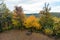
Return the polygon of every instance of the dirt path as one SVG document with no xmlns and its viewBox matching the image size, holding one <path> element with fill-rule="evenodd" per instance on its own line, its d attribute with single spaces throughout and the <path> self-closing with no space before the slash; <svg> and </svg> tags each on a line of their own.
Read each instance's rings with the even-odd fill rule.
<svg viewBox="0 0 60 40">
<path fill-rule="evenodd" d="M 26 35 L 27 31 L 23 31 L 15 30 L 10 30 L 12 31 L 8 31 L 1 33 L 0 34 L 0 40 L 54 40 L 54 39 L 44 35 L 39 33 L 32 33 L 32 35 L 28 35 L 30 36 Z"/>
</svg>

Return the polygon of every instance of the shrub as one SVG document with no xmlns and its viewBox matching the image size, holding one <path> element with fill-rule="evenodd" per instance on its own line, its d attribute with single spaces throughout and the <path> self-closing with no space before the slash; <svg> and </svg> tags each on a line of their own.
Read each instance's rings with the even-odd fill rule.
<svg viewBox="0 0 60 40">
<path fill-rule="evenodd" d="M 46 18 L 46 16 L 42 16 L 41 18 L 40 16 L 40 22 L 43 28 L 43 29 L 48 28 L 49 28 L 53 29 L 53 25 L 54 21 L 53 21 L 52 17 L 50 17 Z"/>
<path fill-rule="evenodd" d="M 15 19 L 12 19 L 12 23 L 14 27 L 14 28 L 18 28 L 22 26 L 21 25 L 19 21 Z"/>
<path fill-rule="evenodd" d="M 60 22 L 56 23 L 55 23 L 53 28 L 56 35 L 59 36 L 60 36 Z"/>
<path fill-rule="evenodd" d="M 55 35 L 59 36 L 60 34 L 60 18 L 56 17 L 51 18 L 53 19 L 54 23 L 53 29 L 55 34 Z"/>
<path fill-rule="evenodd" d="M 42 27 L 39 23 L 36 17 L 32 15 L 33 16 L 28 17 L 24 22 L 25 27 L 29 29 L 30 28 L 35 28 L 37 30 L 41 29 Z"/>
<path fill-rule="evenodd" d="M 53 34 L 53 30 L 49 28 L 45 28 L 47 29 L 44 29 L 44 33 L 47 35 L 52 35 Z"/>
<path fill-rule="evenodd" d="M 2 28 L 3 30 L 4 31 L 13 29 L 13 27 L 11 26 L 7 26 L 9 27 L 4 27 Z"/>
<path fill-rule="evenodd" d="M 56 17 L 51 18 L 53 19 L 54 23 L 58 23 L 60 20 L 60 18 Z"/>
</svg>

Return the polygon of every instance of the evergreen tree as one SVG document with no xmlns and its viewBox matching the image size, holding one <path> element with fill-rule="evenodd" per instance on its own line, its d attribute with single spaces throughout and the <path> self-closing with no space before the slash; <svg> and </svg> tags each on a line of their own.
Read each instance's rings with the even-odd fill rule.
<svg viewBox="0 0 60 40">
<path fill-rule="evenodd" d="M 42 11 L 40 12 L 41 14 L 40 13 L 41 17 L 40 15 L 40 21 L 44 29 L 45 28 L 53 28 L 53 22 L 52 17 L 49 11 L 52 9 L 48 6 L 50 5 L 45 3 L 45 6 L 44 6 Z"/>
</svg>

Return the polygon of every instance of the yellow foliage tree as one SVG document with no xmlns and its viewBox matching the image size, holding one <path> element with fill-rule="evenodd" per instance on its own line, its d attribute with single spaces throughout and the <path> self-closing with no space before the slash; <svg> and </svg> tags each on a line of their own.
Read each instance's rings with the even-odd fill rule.
<svg viewBox="0 0 60 40">
<path fill-rule="evenodd" d="M 38 30 L 42 28 L 42 27 L 39 23 L 37 18 L 33 15 L 31 16 L 29 16 L 24 22 L 25 27 L 28 28 L 34 28 Z"/>
</svg>

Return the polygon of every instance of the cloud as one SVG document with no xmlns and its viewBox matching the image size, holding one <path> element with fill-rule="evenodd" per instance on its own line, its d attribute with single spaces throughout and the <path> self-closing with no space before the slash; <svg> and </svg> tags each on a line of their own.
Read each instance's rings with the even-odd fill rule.
<svg viewBox="0 0 60 40">
<path fill-rule="evenodd" d="M 4 0 L 7 1 L 17 1 L 15 0 Z"/>
<path fill-rule="evenodd" d="M 33 3 L 35 4 L 20 4 L 17 6 L 22 6 L 24 10 L 30 11 L 32 13 L 33 12 L 37 12 L 41 10 L 42 8 L 42 2 L 41 4 L 37 3 Z"/>
<path fill-rule="evenodd" d="M 42 10 L 43 7 L 45 2 L 49 3 L 52 8 L 52 10 L 51 11 L 59 11 L 60 10 L 60 5 L 59 4 L 60 4 L 60 0 L 7 0 L 5 2 L 7 4 L 7 6 L 10 10 L 13 10 L 14 9 L 14 6 L 18 5 L 18 6 L 22 6 L 24 10 L 25 13 L 35 13 L 36 12 L 38 13 L 39 11 Z M 59 2 L 59 3 L 58 3 Z M 58 4 L 57 3 L 58 3 Z"/>
<path fill-rule="evenodd" d="M 51 11 L 52 12 L 60 12 L 60 6 L 54 6 Z"/>
</svg>

